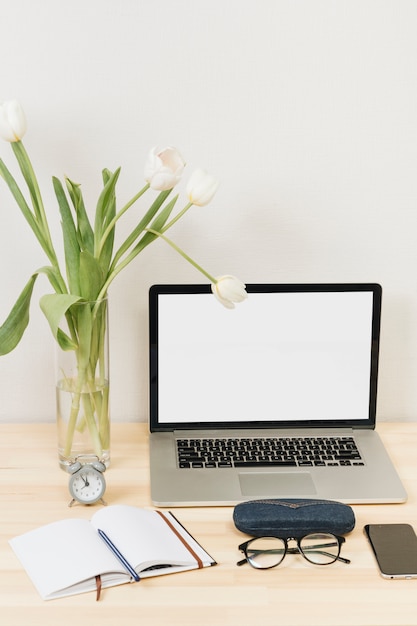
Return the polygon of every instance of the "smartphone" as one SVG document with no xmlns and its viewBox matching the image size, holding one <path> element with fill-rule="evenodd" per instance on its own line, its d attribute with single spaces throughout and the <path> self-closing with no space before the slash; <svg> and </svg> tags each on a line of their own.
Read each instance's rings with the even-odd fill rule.
<svg viewBox="0 0 417 626">
<path fill-rule="evenodd" d="M 417 537 L 413 527 L 409 524 L 401 524 L 373 524 L 365 525 L 364 530 L 375 556 L 381 574 L 384 578 L 395 579 L 406 579 L 417 578 Z"/>
</svg>

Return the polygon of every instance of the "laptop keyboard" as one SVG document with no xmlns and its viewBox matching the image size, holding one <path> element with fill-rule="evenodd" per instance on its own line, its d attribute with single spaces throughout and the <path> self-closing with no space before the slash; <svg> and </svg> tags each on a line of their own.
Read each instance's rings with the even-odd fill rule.
<svg viewBox="0 0 417 626">
<path fill-rule="evenodd" d="M 353 437 L 347 436 L 330 437 L 234 438 L 209 438 L 177 439 L 177 459 L 179 468 L 238 468 L 279 466 L 284 467 L 327 466 L 356 466 L 364 464 Z"/>
</svg>

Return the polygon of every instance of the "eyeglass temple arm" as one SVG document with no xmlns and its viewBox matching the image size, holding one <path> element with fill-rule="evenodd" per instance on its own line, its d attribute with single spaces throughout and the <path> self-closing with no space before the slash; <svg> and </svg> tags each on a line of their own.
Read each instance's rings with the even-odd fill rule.
<svg viewBox="0 0 417 626">
<path fill-rule="evenodd" d="M 337 560 L 338 560 L 346 564 L 350 564 L 351 562 L 350 560 L 340 556 L 340 554 L 337 558 Z"/>
<path fill-rule="evenodd" d="M 334 555 L 323 550 L 317 549 L 315 549 L 321 547 L 319 546 L 318 546 L 311 550 L 311 551 L 334 558 Z M 336 557 L 336 560 L 338 560 L 344 563 L 349 564 L 351 563 L 351 561 L 339 555 L 339 556 Z M 298 553 L 298 549 L 296 548 L 288 548 L 287 553 L 290 554 L 296 554 Z"/>
<path fill-rule="evenodd" d="M 338 556 L 337 559 L 338 560 L 346 564 L 350 564 L 351 562 L 350 560 L 340 556 Z M 241 560 L 236 563 L 237 566 L 241 566 L 248 562 L 246 558 Z M 321 554 L 325 554 L 329 556 L 333 556 L 329 554 L 321 551 L 320 552 Z"/>
</svg>

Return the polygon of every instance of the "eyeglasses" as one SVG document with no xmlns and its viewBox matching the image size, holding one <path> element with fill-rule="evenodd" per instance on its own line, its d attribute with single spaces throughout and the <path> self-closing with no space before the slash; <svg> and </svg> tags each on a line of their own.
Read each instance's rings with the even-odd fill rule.
<svg viewBox="0 0 417 626">
<path fill-rule="evenodd" d="M 253 567 L 257 569 L 268 569 L 278 566 L 283 560 L 287 553 L 292 554 L 300 553 L 308 562 L 317 565 L 329 565 L 338 560 L 349 565 L 350 560 L 340 557 L 341 545 L 345 542 L 346 538 L 327 533 L 314 533 L 298 538 L 259 537 L 251 539 L 239 545 L 239 550 L 244 553 L 246 558 L 236 563 L 240 566 L 247 562 Z M 288 547 L 288 542 L 293 540 L 297 542 L 297 547 Z"/>
</svg>

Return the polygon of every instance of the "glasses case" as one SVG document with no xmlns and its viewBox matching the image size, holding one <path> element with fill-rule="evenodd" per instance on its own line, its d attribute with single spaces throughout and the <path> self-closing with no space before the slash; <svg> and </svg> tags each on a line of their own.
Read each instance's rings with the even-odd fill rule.
<svg viewBox="0 0 417 626">
<path fill-rule="evenodd" d="M 233 520 L 237 529 L 254 537 L 269 536 L 298 538 L 310 533 L 321 532 L 331 533 L 337 535 L 343 535 L 352 531 L 355 526 L 355 518 L 353 510 L 350 506 L 337 501 L 310 499 L 262 499 L 243 502 L 235 506 L 233 513 Z"/>
</svg>

